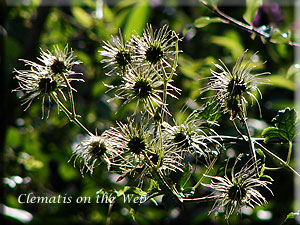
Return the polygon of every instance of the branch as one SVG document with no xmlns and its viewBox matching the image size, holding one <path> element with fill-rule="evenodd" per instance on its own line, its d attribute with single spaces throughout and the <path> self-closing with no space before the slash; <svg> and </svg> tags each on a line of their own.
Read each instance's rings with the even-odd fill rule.
<svg viewBox="0 0 300 225">
<path fill-rule="evenodd" d="M 241 22 L 229 16 L 222 12 L 216 7 L 209 6 L 205 0 L 200 0 L 201 3 L 207 8 L 215 14 L 226 21 L 230 24 L 232 24 L 242 29 L 247 31 L 252 34 L 256 34 L 268 40 L 273 36 L 270 34 L 260 30 L 252 26 Z M 291 42 L 288 42 L 288 45 L 295 47 L 300 47 L 300 44 L 295 43 Z"/>
</svg>

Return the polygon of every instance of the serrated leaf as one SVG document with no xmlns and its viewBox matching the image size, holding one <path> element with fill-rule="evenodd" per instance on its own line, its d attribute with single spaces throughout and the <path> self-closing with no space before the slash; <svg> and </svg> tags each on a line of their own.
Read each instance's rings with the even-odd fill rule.
<svg viewBox="0 0 300 225">
<path fill-rule="evenodd" d="M 286 44 L 290 42 L 291 38 L 291 32 L 289 31 L 285 33 L 283 33 L 278 29 L 274 29 L 274 30 L 270 39 L 270 40 L 272 43 L 281 44 Z"/>
<path fill-rule="evenodd" d="M 258 148 L 255 150 L 257 155 L 258 156 L 264 160 L 266 156 L 265 155 L 263 151 L 260 149 Z"/>
<path fill-rule="evenodd" d="M 296 122 L 297 112 L 293 109 L 287 108 L 284 110 L 280 110 L 276 116 L 272 121 L 274 123 L 275 127 L 271 127 L 267 128 L 263 131 L 262 136 L 266 139 L 263 141 L 268 142 L 275 139 L 290 142 L 292 142 L 296 136 Z"/>
<path fill-rule="evenodd" d="M 199 17 L 201 18 L 197 18 L 194 22 L 194 26 L 198 28 L 201 28 L 206 26 L 211 23 L 226 23 L 228 22 L 218 17 Z"/>
<path fill-rule="evenodd" d="M 253 21 L 254 18 L 257 12 L 258 8 L 262 5 L 263 1 L 261 0 L 246 0 L 246 10 L 243 16 L 244 19 L 247 23 L 252 25 Z"/>
</svg>

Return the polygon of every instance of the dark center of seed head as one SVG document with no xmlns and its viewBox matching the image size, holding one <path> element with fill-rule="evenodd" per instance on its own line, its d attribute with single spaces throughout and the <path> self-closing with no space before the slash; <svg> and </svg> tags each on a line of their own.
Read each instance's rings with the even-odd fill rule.
<svg viewBox="0 0 300 225">
<path fill-rule="evenodd" d="M 120 51 L 115 55 L 115 59 L 118 65 L 123 68 L 131 62 L 131 57 L 129 53 L 125 51 Z"/>
<path fill-rule="evenodd" d="M 150 156 L 150 159 L 154 165 L 157 165 L 159 160 L 159 156 L 156 154 L 154 154 Z"/>
<path fill-rule="evenodd" d="M 93 155 L 99 158 L 106 152 L 106 147 L 104 143 L 103 142 L 99 143 L 101 142 L 93 142 L 91 145 L 91 151 Z"/>
<path fill-rule="evenodd" d="M 180 147 L 188 147 L 189 143 L 187 135 L 182 132 L 179 132 L 175 134 L 173 141 Z"/>
<path fill-rule="evenodd" d="M 56 59 L 50 67 L 51 71 L 55 74 L 60 74 L 66 71 L 67 68 L 66 67 L 63 61 Z"/>
<path fill-rule="evenodd" d="M 57 86 L 57 82 L 53 80 L 52 80 L 49 78 L 42 78 L 39 82 L 39 90 L 43 93 L 49 93 L 53 91 L 54 91 Z"/>
<path fill-rule="evenodd" d="M 236 96 L 236 95 L 240 95 L 244 92 L 246 91 L 246 84 L 242 81 L 240 81 L 233 79 L 229 82 L 227 89 L 229 93 Z"/>
<path fill-rule="evenodd" d="M 229 188 L 228 192 L 228 196 L 231 200 L 235 200 L 240 201 L 244 198 L 246 197 L 246 191 L 244 187 L 243 187 L 239 184 L 235 184 Z"/>
<path fill-rule="evenodd" d="M 150 62 L 151 64 L 155 64 L 160 61 L 163 57 L 163 52 L 161 48 L 156 46 L 151 46 L 146 50 L 145 57 L 146 55 L 146 60 Z"/>
<path fill-rule="evenodd" d="M 139 97 L 140 98 L 146 98 L 151 94 L 152 90 L 152 88 L 148 81 L 147 81 L 140 80 L 136 82 L 133 88 L 135 95 Z"/>
<path fill-rule="evenodd" d="M 135 154 L 139 154 L 146 149 L 145 143 L 143 138 L 139 137 L 135 136 L 137 137 L 132 137 L 130 141 L 128 142 L 127 146 L 130 151 L 131 152 Z"/>
</svg>

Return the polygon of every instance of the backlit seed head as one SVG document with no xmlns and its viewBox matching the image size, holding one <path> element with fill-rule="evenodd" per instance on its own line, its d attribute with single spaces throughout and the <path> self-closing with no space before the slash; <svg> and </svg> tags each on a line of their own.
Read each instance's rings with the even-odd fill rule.
<svg viewBox="0 0 300 225">
<path fill-rule="evenodd" d="M 229 189 L 228 192 L 228 198 L 232 200 L 241 201 L 246 197 L 247 190 L 246 192 L 246 190 L 242 185 L 237 183 L 237 184 L 232 185 Z"/>
<path fill-rule="evenodd" d="M 176 133 L 173 140 L 177 145 L 179 147 L 181 147 L 185 148 L 189 146 L 189 143 L 188 139 L 189 139 L 188 135 L 187 135 L 182 132 L 177 132 L 179 133 Z"/>
<path fill-rule="evenodd" d="M 246 84 L 241 80 L 237 80 L 233 78 L 232 78 L 228 84 L 227 89 L 230 94 L 234 96 L 241 95 L 245 92 L 247 87 L 246 88 Z"/>
<path fill-rule="evenodd" d="M 163 53 L 162 49 L 158 46 L 151 46 L 146 50 L 145 54 L 146 60 L 150 62 L 151 64 L 155 64 L 160 61 L 163 57 Z"/>
<path fill-rule="evenodd" d="M 115 55 L 115 59 L 117 63 L 119 66 L 119 67 L 123 68 L 127 66 L 127 65 L 131 63 L 131 56 L 129 52 L 122 50 L 121 50 Z"/>
<path fill-rule="evenodd" d="M 132 137 L 129 141 L 127 145 L 127 146 L 130 151 L 131 152 L 138 155 L 147 148 L 146 147 L 143 137 L 142 139 L 142 137 L 134 136 L 136 137 Z"/>
<path fill-rule="evenodd" d="M 45 94 L 48 93 L 49 93 L 55 90 L 57 86 L 57 82 L 54 80 L 50 81 L 52 80 L 49 78 L 42 78 L 39 82 L 38 84 L 40 92 Z"/>
<path fill-rule="evenodd" d="M 152 154 L 150 157 L 150 159 L 154 165 L 157 165 L 159 160 L 159 156 L 156 154 Z"/>
<path fill-rule="evenodd" d="M 107 150 L 106 146 L 104 142 L 92 142 L 90 145 L 91 148 L 91 152 L 95 157 L 100 158 L 104 155 Z"/>
<path fill-rule="evenodd" d="M 135 95 L 142 99 L 146 98 L 150 96 L 152 92 L 152 88 L 149 82 L 145 80 L 140 80 L 138 81 L 137 81 L 133 87 Z"/>
<path fill-rule="evenodd" d="M 51 71 L 55 74 L 60 74 L 64 73 L 67 69 L 67 68 L 64 62 L 58 59 L 56 59 L 50 67 Z"/>
</svg>

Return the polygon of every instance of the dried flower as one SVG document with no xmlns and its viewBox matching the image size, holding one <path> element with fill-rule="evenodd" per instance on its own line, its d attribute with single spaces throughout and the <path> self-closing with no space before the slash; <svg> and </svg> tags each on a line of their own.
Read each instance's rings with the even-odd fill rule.
<svg viewBox="0 0 300 225">
<path fill-rule="evenodd" d="M 235 161 L 231 171 L 231 177 L 227 177 L 227 171 L 228 161 L 225 170 L 225 177 L 215 176 L 205 176 L 212 179 L 210 184 L 202 184 L 213 189 L 214 189 L 214 193 L 217 198 L 210 213 L 214 211 L 218 214 L 218 211 L 222 209 L 225 214 L 225 219 L 227 219 L 236 211 L 240 210 L 244 206 L 250 207 L 254 208 L 254 205 L 261 205 L 267 202 L 257 188 L 265 188 L 272 193 L 270 189 L 267 185 L 271 184 L 271 181 L 261 180 L 256 174 L 255 165 L 254 163 L 250 164 L 251 159 L 242 167 L 239 172 L 235 172 L 235 167 L 240 159 L 240 155 Z"/>
<path fill-rule="evenodd" d="M 111 161 L 120 154 L 117 149 L 113 149 L 110 144 L 104 136 L 102 135 L 100 136 L 94 135 L 92 136 L 87 137 L 89 138 L 83 140 L 79 143 L 75 149 L 71 158 L 69 161 L 74 157 L 75 157 L 74 162 L 74 168 L 76 165 L 76 163 L 79 159 L 80 163 L 80 171 L 82 174 L 89 171 L 92 174 L 95 167 L 101 163 L 103 161 L 107 163 L 109 168 Z"/>
<path fill-rule="evenodd" d="M 72 81 L 82 81 L 82 79 L 70 76 L 76 74 L 72 70 L 72 66 L 78 64 L 79 62 L 74 60 L 73 52 L 68 50 L 67 45 L 64 50 L 65 51 L 61 51 L 56 47 L 53 55 L 50 51 L 45 52 L 41 50 L 41 58 L 37 58 L 45 65 L 41 65 L 31 61 L 20 59 L 26 64 L 24 65 L 32 67 L 28 70 L 15 70 L 14 72 L 16 73 L 15 77 L 18 81 L 19 87 L 13 91 L 19 91 L 25 94 L 21 97 L 23 98 L 23 104 L 27 104 L 25 110 L 27 110 L 36 98 L 42 98 L 42 117 L 44 117 L 45 105 L 46 100 L 50 104 L 52 94 L 57 96 L 59 92 L 63 97 L 66 100 L 63 90 L 67 86 L 66 81 L 70 83 Z M 49 116 L 49 110 L 48 113 Z"/>
<path fill-rule="evenodd" d="M 143 178 L 149 177 L 153 177 L 153 167 L 162 171 L 167 174 L 171 171 L 182 171 L 182 160 L 181 151 L 173 146 L 163 145 L 159 137 L 154 137 L 154 130 L 149 128 L 149 119 L 142 118 L 138 121 L 130 118 L 126 124 L 119 122 L 116 128 L 113 127 L 103 133 L 105 137 L 106 137 L 112 148 L 121 153 L 113 160 L 112 165 L 115 166 L 115 171 L 121 174 L 120 178 L 117 180 L 120 180 L 126 177 L 134 177 L 142 186 Z"/>
<path fill-rule="evenodd" d="M 161 147 L 161 143 L 159 138 L 157 138 L 152 141 L 149 149 L 152 153 L 149 155 L 152 162 L 156 167 L 157 168 L 165 173 L 169 173 L 171 171 L 175 172 L 179 171 L 183 172 L 182 168 L 183 166 L 183 162 L 182 150 L 173 145 L 173 146 L 166 144 L 163 141 L 163 145 Z"/>
<path fill-rule="evenodd" d="M 252 100 L 253 98 L 257 103 L 260 111 L 260 107 L 258 101 L 252 91 L 258 91 L 261 97 L 261 94 L 257 85 L 262 84 L 261 79 L 257 77 L 263 75 L 270 74 L 266 72 L 252 75 L 250 72 L 258 66 L 253 66 L 249 67 L 253 57 L 244 65 L 242 64 L 244 60 L 247 51 L 245 51 L 241 57 L 237 61 L 231 73 L 226 65 L 220 60 L 222 65 L 214 64 L 222 72 L 216 72 L 211 69 L 212 76 L 207 86 L 202 89 L 202 92 L 209 91 L 216 91 L 216 94 L 213 96 L 217 101 L 223 110 L 223 113 L 229 113 L 232 120 L 236 118 L 240 119 L 246 116 L 246 109 L 248 102 L 245 96 L 249 96 Z"/>
<path fill-rule="evenodd" d="M 49 50 L 45 51 L 41 50 L 41 58 L 37 58 L 45 65 L 46 68 L 44 69 L 48 70 L 48 74 L 57 74 L 74 75 L 76 74 L 81 75 L 80 73 L 76 73 L 76 72 L 72 70 L 73 66 L 77 65 L 81 63 L 80 61 L 76 60 L 73 52 L 71 48 L 70 50 L 67 44 L 62 52 L 57 46 L 54 47 L 54 51 L 50 52 Z M 30 65 L 29 61 L 23 60 Z"/>
<path fill-rule="evenodd" d="M 209 147 L 209 144 L 219 144 L 218 142 L 210 138 L 206 133 L 211 131 L 207 129 L 203 126 L 205 122 L 201 120 L 195 118 L 193 114 L 190 114 L 187 118 L 183 123 L 174 122 L 177 124 L 174 126 L 169 125 L 171 124 L 165 123 L 163 124 L 165 128 L 164 131 L 164 135 L 167 140 L 168 145 L 173 146 L 181 150 L 182 154 L 189 153 L 196 156 L 202 156 L 207 157 L 207 154 L 215 154 L 216 152 Z"/>
<path fill-rule="evenodd" d="M 148 65 L 152 65 L 163 66 L 165 65 L 170 68 L 172 67 L 170 61 L 174 60 L 175 55 L 179 52 L 175 48 L 179 40 L 180 40 L 175 32 L 168 29 L 168 25 L 165 25 L 161 28 L 157 30 L 153 31 L 152 26 L 148 24 L 146 29 L 145 29 L 142 37 L 135 35 L 132 40 L 131 44 L 130 44 L 136 53 L 136 57 L 139 61 L 143 63 L 147 62 Z"/>
<path fill-rule="evenodd" d="M 117 86 L 107 86 L 111 89 L 115 89 L 116 91 L 115 97 L 110 100 L 121 99 L 125 100 L 123 104 L 124 105 L 128 103 L 137 100 L 136 109 L 141 103 L 145 109 L 150 115 L 154 115 L 154 105 L 159 106 L 163 105 L 162 98 L 161 100 L 160 93 L 162 93 L 161 87 L 163 84 L 163 82 L 159 80 L 158 76 L 154 72 L 150 70 L 143 70 L 142 68 L 138 68 L 133 70 L 129 70 L 122 78 L 122 84 Z"/>
<path fill-rule="evenodd" d="M 104 51 L 99 51 L 100 54 L 106 58 L 101 61 L 101 62 L 106 64 L 105 68 L 107 67 L 111 67 L 111 69 L 107 74 L 109 75 L 115 72 L 121 71 L 122 75 L 126 72 L 129 67 L 129 65 L 133 62 L 131 49 L 128 46 L 124 41 L 120 31 L 120 37 L 114 36 L 112 36 L 112 40 L 110 43 L 104 41 L 104 45 L 103 47 Z"/>
</svg>

